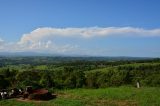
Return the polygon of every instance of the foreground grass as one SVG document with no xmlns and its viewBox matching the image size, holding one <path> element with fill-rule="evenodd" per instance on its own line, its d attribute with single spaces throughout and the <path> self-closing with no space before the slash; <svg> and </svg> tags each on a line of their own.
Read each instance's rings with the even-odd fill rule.
<svg viewBox="0 0 160 106">
<path fill-rule="evenodd" d="M 138 89 L 131 87 L 118 87 L 116 88 L 112 88 L 94 89 L 76 89 L 68 90 L 56 91 L 58 96 L 57 98 L 49 101 L 39 102 L 21 102 L 14 99 L 6 100 L 1 100 L 0 102 L 0 106 L 160 106 L 160 88 L 148 87 L 150 88 L 142 88 Z"/>
</svg>

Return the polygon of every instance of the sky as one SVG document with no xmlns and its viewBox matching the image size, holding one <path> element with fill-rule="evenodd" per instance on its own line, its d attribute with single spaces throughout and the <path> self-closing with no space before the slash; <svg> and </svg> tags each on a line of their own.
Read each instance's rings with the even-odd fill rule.
<svg viewBox="0 0 160 106">
<path fill-rule="evenodd" d="M 160 57 L 160 5 L 160 0 L 0 0 L 0 52 L 33 52 L 53 54 L 76 55 L 99 56 L 121 56 L 144 57 Z"/>
</svg>

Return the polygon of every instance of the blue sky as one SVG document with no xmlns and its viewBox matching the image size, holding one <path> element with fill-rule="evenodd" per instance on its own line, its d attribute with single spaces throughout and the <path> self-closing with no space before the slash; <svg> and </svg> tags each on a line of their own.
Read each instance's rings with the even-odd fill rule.
<svg viewBox="0 0 160 106">
<path fill-rule="evenodd" d="M 121 56 L 156 57 L 160 57 L 160 13 L 159 15 L 160 7 L 160 0 L 0 0 L 0 52 L 20 52 L 25 51 L 38 52 L 42 52 L 55 54 L 80 55 L 113 56 Z"/>
</svg>

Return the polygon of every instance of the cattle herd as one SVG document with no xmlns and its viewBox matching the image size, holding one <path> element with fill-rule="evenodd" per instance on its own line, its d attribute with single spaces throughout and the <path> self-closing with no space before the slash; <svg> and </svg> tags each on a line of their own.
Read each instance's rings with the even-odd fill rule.
<svg viewBox="0 0 160 106">
<path fill-rule="evenodd" d="M 18 97 L 23 96 L 23 95 L 25 91 L 21 88 L 18 89 L 16 88 L 12 89 L 9 89 L 11 90 L 5 89 L 0 90 L 0 99 L 6 99 Z"/>
<path fill-rule="evenodd" d="M 48 100 L 56 97 L 56 95 L 52 94 L 45 89 L 35 89 L 33 90 L 31 86 L 27 86 L 25 89 L 19 88 L 14 88 L 9 90 L 5 89 L 0 90 L 0 99 L 4 99 L 17 98 L 27 99 L 42 100 Z"/>
</svg>

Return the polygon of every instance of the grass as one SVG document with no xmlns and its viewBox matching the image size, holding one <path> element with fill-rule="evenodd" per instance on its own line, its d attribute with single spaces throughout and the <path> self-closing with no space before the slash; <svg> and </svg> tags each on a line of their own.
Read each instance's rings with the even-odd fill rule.
<svg viewBox="0 0 160 106">
<path fill-rule="evenodd" d="M 60 90 L 56 91 L 56 92 L 58 96 L 57 98 L 49 101 L 37 102 L 21 102 L 14 99 L 5 100 L 1 100 L 0 102 L 0 106 L 160 106 L 160 88 L 152 87 L 147 87 L 138 89 L 136 88 L 124 86 L 122 87 L 110 88 L 92 89 L 78 89 L 64 90 Z"/>
</svg>

